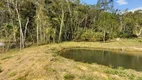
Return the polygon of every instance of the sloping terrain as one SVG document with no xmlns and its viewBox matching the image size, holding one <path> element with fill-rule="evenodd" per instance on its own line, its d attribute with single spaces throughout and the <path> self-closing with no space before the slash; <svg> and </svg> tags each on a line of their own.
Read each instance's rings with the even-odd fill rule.
<svg viewBox="0 0 142 80">
<path fill-rule="evenodd" d="M 86 47 L 91 48 L 95 46 L 96 47 L 102 47 L 100 46 L 104 44 L 96 43 L 84 43 L 69 42 L 65 43 L 57 44 L 52 44 L 44 46 L 34 47 L 28 48 L 21 51 L 15 50 L 17 51 L 10 51 L 6 53 L 1 53 L 0 56 L 0 80 L 142 80 L 142 73 L 132 70 L 127 70 L 119 68 L 120 69 L 112 69 L 108 67 L 96 64 L 91 64 L 76 62 L 72 60 L 66 59 L 57 55 L 58 52 L 61 51 L 66 48 L 82 47 Z M 106 46 L 108 45 L 106 44 L 105 44 Z"/>
</svg>

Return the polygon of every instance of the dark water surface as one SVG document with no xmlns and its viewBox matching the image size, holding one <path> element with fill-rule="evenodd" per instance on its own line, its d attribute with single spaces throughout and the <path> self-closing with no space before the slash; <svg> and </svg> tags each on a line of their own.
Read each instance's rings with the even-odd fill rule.
<svg viewBox="0 0 142 80">
<path fill-rule="evenodd" d="M 62 56 L 66 58 L 72 59 L 76 61 L 79 61 L 87 63 L 95 63 L 107 66 L 110 66 L 114 68 L 121 67 L 123 67 L 127 69 L 133 69 L 138 71 L 142 71 L 142 56 L 138 55 L 123 54 L 118 52 L 109 51 L 99 50 L 95 50 L 79 49 L 73 49 L 69 50 L 66 50 L 59 54 Z"/>
</svg>

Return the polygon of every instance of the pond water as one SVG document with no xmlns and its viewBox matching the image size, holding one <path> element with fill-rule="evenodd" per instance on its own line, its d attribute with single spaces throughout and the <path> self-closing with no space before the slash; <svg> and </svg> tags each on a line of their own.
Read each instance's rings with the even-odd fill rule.
<svg viewBox="0 0 142 80">
<path fill-rule="evenodd" d="M 68 49 L 70 50 L 66 50 L 59 54 L 62 56 L 69 59 L 73 59 L 73 60 L 82 62 L 87 63 L 95 63 L 111 67 L 116 68 L 120 67 L 124 67 L 126 69 L 133 69 L 138 71 L 142 71 L 142 56 L 138 55 L 133 55 L 116 52 L 112 51 L 96 50 L 79 49 L 78 49 Z"/>
</svg>

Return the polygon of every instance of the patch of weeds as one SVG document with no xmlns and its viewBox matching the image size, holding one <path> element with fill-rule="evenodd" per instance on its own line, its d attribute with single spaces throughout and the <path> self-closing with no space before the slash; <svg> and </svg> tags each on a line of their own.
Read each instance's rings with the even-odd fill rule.
<svg viewBox="0 0 142 80">
<path fill-rule="evenodd" d="M 3 71 L 0 65 L 0 73 Z"/>
<path fill-rule="evenodd" d="M 106 73 L 114 75 L 117 75 L 121 77 L 126 77 L 130 79 L 128 80 L 135 80 L 136 79 L 136 75 L 132 74 L 128 74 L 122 70 L 124 70 L 124 69 L 120 67 L 119 69 L 110 69 L 103 71 Z M 142 79 L 141 78 L 141 80 L 142 80 Z"/>
<path fill-rule="evenodd" d="M 108 77 L 108 80 L 114 80 L 110 77 Z"/>
<path fill-rule="evenodd" d="M 57 53 L 52 54 L 53 57 L 57 57 L 58 56 Z"/>
<path fill-rule="evenodd" d="M 13 57 L 14 56 L 8 56 L 1 59 L 2 60 L 9 59 Z"/>
<path fill-rule="evenodd" d="M 53 47 L 52 49 L 51 47 L 52 52 L 55 52 L 56 54 L 57 50 L 57 49 Z"/>
<path fill-rule="evenodd" d="M 81 76 L 80 79 L 81 80 L 105 80 L 105 78 L 100 76 L 95 76 L 87 75 L 83 75 L 85 76 Z M 107 79 L 110 80 L 112 79 Z"/>
<path fill-rule="evenodd" d="M 56 70 L 51 68 L 50 69 L 48 65 L 47 65 L 43 68 L 48 72 L 56 72 Z"/>
<path fill-rule="evenodd" d="M 142 77 L 139 77 L 135 80 L 142 80 Z"/>
<path fill-rule="evenodd" d="M 94 78 L 89 76 L 82 76 L 81 75 L 80 80 L 94 80 Z"/>
<path fill-rule="evenodd" d="M 125 71 L 113 69 L 109 69 L 104 71 L 104 72 L 108 74 L 117 75 L 123 77 L 127 77 L 129 75 L 124 72 Z"/>
<path fill-rule="evenodd" d="M 124 70 L 124 67 L 119 67 L 116 69 L 120 70 Z"/>
<path fill-rule="evenodd" d="M 76 67 L 76 69 L 83 71 L 80 67 Z"/>
<path fill-rule="evenodd" d="M 13 72 L 9 74 L 9 77 L 14 77 L 17 73 L 18 72 Z"/>
<path fill-rule="evenodd" d="M 23 76 L 16 79 L 17 80 L 28 80 L 26 78 L 29 74 L 29 72 L 28 72 Z"/>
<path fill-rule="evenodd" d="M 72 74 L 65 74 L 64 76 L 64 80 L 72 80 L 76 77 Z"/>
<path fill-rule="evenodd" d="M 15 80 L 26 80 L 26 77 L 24 76 L 22 77 L 20 77 Z"/>
<path fill-rule="evenodd" d="M 129 76 L 129 80 L 135 80 L 136 76 L 132 74 Z"/>
<path fill-rule="evenodd" d="M 139 40 L 136 40 L 141 43 L 142 41 L 140 38 Z"/>
<path fill-rule="evenodd" d="M 52 54 L 52 56 L 50 60 L 51 61 L 58 61 L 59 59 L 56 54 Z"/>
</svg>

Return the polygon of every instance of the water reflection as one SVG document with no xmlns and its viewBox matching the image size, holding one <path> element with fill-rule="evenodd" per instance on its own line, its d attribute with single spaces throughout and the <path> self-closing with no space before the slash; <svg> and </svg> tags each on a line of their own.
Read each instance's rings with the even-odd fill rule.
<svg viewBox="0 0 142 80">
<path fill-rule="evenodd" d="M 96 63 L 108 66 L 110 66 L 110 65 L 115 68 L 120 67 L 120 66 L 128 69 L 134 69 L 140 71 L 142 71 L 142 56 L 136 55 L 120 54 L 117 52 L 118 53 L 109 51 L 98 50 L 94 50 L 78 49 L 73 49 L 71 50 L 67 50 L 60 54 L 62 56 L 67 58 L 72 59 L 76 61 L 79 61 L 87 63 Z"/>
</svg>

